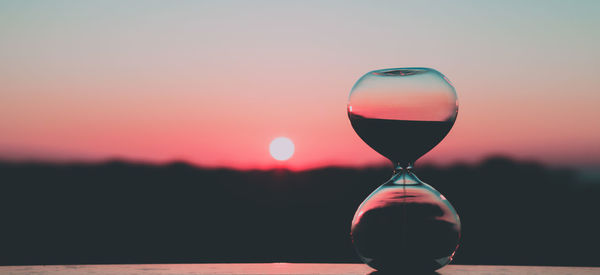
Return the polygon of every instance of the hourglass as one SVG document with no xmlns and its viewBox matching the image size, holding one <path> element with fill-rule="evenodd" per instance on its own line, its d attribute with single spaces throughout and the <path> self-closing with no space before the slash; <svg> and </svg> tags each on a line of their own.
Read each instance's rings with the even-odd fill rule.
<svg viewBox="0 0 600 275">
<path fill-rule="evenodd" d="M 428 68 L 396 68 L 372 71 L 360 78 L 354 86 L 349 96 L 348 115 L 353 128 L 363 141 L 380 154 L 392 161 L 395 168 L 394 175 L 365 199 L 356 212 L 352 222 L 351 233 L 352 241 L 359 256 L 363 262 L 380 271 L 432 271 L 447 265 L 452 259 L 460 237 L 460 220 L 455 210 L 445 197 L 432 187 L 418 179 L 411 171 L 414 162 L 437 145 L 449 132 L 455 121 L 458 109 L 457 97 L 454 89 L 446 77 L 436 70 Z"/>
</svg>

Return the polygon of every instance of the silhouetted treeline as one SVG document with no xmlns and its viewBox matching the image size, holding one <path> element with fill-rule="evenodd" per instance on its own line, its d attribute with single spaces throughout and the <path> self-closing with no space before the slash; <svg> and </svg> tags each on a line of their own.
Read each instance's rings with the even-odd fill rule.
<svg viewBox="0 0 600 275">
<path fill-rule="evenodd" d="M 223 169 L 203 169 L 180 163 L 158 166 L 113 162 L 102 164 L 0 164 L 0 264 L 170 263 L 195 262 L 357 262 L 349 237 L 350 222 L 357 207 L 372 191 L 391 176 L 391 167 L 361 169 L 329 168 L 299 172 L 283 170 L 261 171 L 239 171 Z M 449 199 L 458 211 L 462 224 L 462 239 L 454 263 L 461 264 L 600 265 L 599 251 L 600 182 L 582 182 L 574 171 L 548 168 L 534 163 L 517 162 L 502 158 L 492 158 L 477 165 L 456 165 L 444 168 L 429 166 L 416 167 L 415 173 L 424 181 L 432 185 Z"/>
</svg>

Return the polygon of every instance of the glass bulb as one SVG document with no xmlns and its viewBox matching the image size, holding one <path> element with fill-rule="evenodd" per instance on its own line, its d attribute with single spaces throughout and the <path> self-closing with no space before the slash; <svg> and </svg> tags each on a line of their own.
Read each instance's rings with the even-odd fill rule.
<svg viewBox="0 0 600 275">
<path fill-rule="evenodd" d="M 458 110 L 458 101 L 454 88 L 444 75 L 433 69 L 425 68 L 401 68 L 371 71 L 360 78 L 354 86 L 350 94 L 348 106 L 348 116 L 355 131 L 365 143 L 397 165 L 408 166 L 433 148 L 445 137 L 452 127 L 456 119 Z"/>
<path fill-rule="evenodd" d="M 394 271 L 429 271 L 441 268 L 450 262 L 458 245 L 460 234 L 460 220 L 452 205 L 435 189 L 419 180 L 414 174 L 406 170 L 397 174 L 372 193 L 360 206 L 356 212 L 352 222 L 351 235 L 354 246 L 362 261 L 377 270 Z"/>
</svg>

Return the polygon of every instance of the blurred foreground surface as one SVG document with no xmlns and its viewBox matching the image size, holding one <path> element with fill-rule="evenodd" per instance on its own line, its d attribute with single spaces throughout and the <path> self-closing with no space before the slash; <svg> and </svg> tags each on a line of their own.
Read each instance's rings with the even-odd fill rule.
<svg viewBox="0 0 600 275">
<path fill-rule="evenodd" d="M 101 164 L 26 164 L 0 163 L 0 218 L 0 265 L 81 264 L 201 263 L 218 262 L 310 262 L 323 263 L 358 262 L 349 237 L 351 219 L 359 204 L 376 188 L 391 176 L 391 168 L 350 169 L 346 168 L 327 168 L 298 172 L 283 170 L 257 171 L 240 171 L 224 169 L 204 169 L 180 163 L 159 166 L 112 162 Z M 534 163 L 518 162 L 502 158 L 493 158 L 476 165 L 457 165 L 446 167 L 416 166 L 415 174 L 439 190 L 454 206 L 461 217 L 462 227 L 461 242 L 453 263 L 459 264 L 598 266 L 600 191 L 600 183 L 579 177 L 575 171 L 549 168 Z"/>
<path fill-rule="evenodd" d="M 96 274 L 100 275 L 107 274 L 128 274 L 181 275 L 185 274 L 216 275 L 226 274 L 237 275 L 297 275 L 310 274 L 315 275 L 319 274 L 334 275 L 385 275 L 362 264 L 302 264 L 280 263 L 268 263 L 266 264 L 167 264 L 129 265 L 89 265 L 67 266 L 24 266 L 0 267 L 1 274 L 55 274 L 67 275 L 86 274 Z M 600 274 L 600 268 L 582 267 L 550 267 L 528 266 L 479 266 L 449 265 L 431 274 L 445 275 L 462 274 L 469 274 L 473 275 L 480 274 L 490 275 L 499 274 L 526 274 L 531 275 L 542 274 L 546 275 L 583 274 Z"/>
</svg>

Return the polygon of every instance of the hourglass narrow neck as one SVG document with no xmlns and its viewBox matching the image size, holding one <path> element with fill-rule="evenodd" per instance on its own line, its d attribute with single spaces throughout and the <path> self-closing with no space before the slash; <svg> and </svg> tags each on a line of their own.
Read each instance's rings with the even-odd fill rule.
<svg viewBox="0 0 600 275">
<path fill-rule="evenodd" d="M 413 163 L 411 162 L 407 163 L 403 163 L 397 162 L 395 163 L 394 174 L 397 174 L 411 171 L 413 167 Z"/>
<path fill-rule="evenodd" d="M 412 164 L 408 163 L 410 164 L 396 166 L 394 173 L 394 174 L 387 184 L 400 185 L 419 185 L 424 183 L 418 179 L 412 172 L 411 170 L 412 168 Z"/>
</svg>

